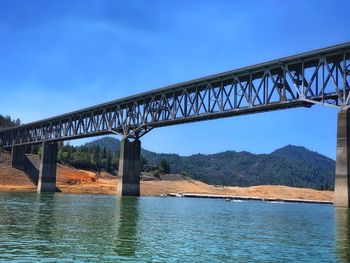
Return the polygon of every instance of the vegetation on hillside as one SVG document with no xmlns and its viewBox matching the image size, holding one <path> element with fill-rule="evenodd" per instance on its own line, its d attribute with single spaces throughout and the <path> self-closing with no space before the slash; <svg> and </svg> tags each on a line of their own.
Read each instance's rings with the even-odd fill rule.
<svg viewBox="0 0 350 263">
<path fill-rule="evenodd" d="M 106 136 L 108 137 L 103 137 L 84 144 L 84 147 L 89 147 L 87 148 L 99 146 L 102 149 L 106 148 L 107 151 L 110 151 L 114 153 L 119 155 L 120 147 L 120 142 L 119 140 L 112 137 L 110 137 Z"/>
<path fill-rule="evenodd" d="M 254 154 L 247 152 L 242 152 L 228 151 L 220 153 L 208 155 L 198 154 L 186 157 L 180 156 L 176 154 L 159 154 L 142 149 L 142 157 L 149 166 L 159 166 L 153 171 L 161 173 L 181 173 L 210 184 L 219 185 L 241 186 L 264 185 L 268 184 L 275 185 L 285 185 L 297 187 L 307 187 L 317 189 L 334 189 L 335 161 L 316 152 L 311 151 L 303 147 L 288 145 L 269 154 Z M 110 137 L 105 137 L 85 145 L 103 145 L 108 149 L 119 155 L 120 140 Z"/>
<path fill-rule="evenodd" d="M 58 143 L 58 162 L 62 164 L 70 165 L 75 167 L 85 169 L 106 170 L 111 172 L 117 169 L 119 164 L 119 159 L 120 141 L 114 138 L 110 137 L 104 137 L 93 141 L 86 143 L 82 146 L 75 147 L 68 144 L 64 145 L 63 143 Z M 155 168 L 150 171 L 156 175 L 170 173 L 170 167 L 169 162 L 165 159 L 161 159 L 156 163 Z M 141 155 L 141 166 L 147 165 L 147 160 Z"/>
<path fill-rule="evenodd" d="M 57 158 L 59 163 L 85 169 L 104 170 L 111 172 L 118 168 L 119 158 L 116 153 L 105 147 L 102 148 L 98 145 L 86 146 L 82 146 L 76 147 L 69 145 L 65 145 L 62 143 L 58 143 L 58 154 Z"/>
<path fill-rule="evenodd" d="M 144 150 L 143 153 L 149 164 L 158 163 L 160 159 L 165 159 L 169 162 L 172 173 L 185 173 L 194 178 L 205 182 L 209 184 L 219 185 L 242 186 L 264 185 L 268 184 L 275 185 L 284 185 L 298 187 L 305 187 L 317 189 L 334 189 L 335 164 L 334 160 L 308 150 L 302 147 L 288 146 L 283 148 L 283 151 L 276 151 L 271 154 L 255 154 L 244 152 L 227 151 L 221 153 L 208 155 L 198 154 L 187 157 L 183 157 L 175 154 L 158 154 Z M 307 158 L 296 158 L 301 153 Z"/>
</svg>

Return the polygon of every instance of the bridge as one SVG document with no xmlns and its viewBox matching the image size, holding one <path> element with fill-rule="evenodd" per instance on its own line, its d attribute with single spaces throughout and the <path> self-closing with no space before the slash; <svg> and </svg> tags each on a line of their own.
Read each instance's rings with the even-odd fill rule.
<svg viewBox="0 0 350 263">
<path fill-rule="evenodd" d="M 50 118 L 6 129 L 0 130 L 0 143 L 4 149 L 11 149 L 13 166 L 21 166 L 24 158 L 24 145 L 43 144 L 43 155 L 37 192 L 56 191 L 56 174 L 57 142 L 62 141 L 108 134 L 122 134 L 119 169 L 119 174 L 123 177 L 122 195 L 140 195 L 140 176 L 141 172 L 140 153 L 141 145 L 140 138 L 153 129 L 159 127 L 220 118 L 298 107 L 310 107 L 316 104 L 339 108 L 338 120 L 335 195 L 335 205 L 349 207 L 350 201 L 350 124 L 348 124 L 350 99 L 350 43 L 334 46 L 217 74 L 173 85 L 91 107 Z"/>
</svg>

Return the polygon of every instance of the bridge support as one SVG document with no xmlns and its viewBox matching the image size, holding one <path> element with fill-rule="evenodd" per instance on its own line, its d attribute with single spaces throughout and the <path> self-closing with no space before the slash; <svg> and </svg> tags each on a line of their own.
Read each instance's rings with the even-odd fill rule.
<svg viewBox="0 0 350 263">
<path fill-rule="evenodd" d="M 343 110 L 338 113 L 337 136 L 336 164 L 335 186 L 334 199 L 334 205 L 338 207 L 349 207 L 350 203 L 350 140 L 350 114 L 349 110 Z"/>
<path fill-rule="evenodd" d="M 41 162 L 40 167 L 39 178 L 37 190 L 38 193 L 43 192 L 56 192 L 56 179 L 57 157 L 57 142 L 53 143 L 45 142 L 42 144 L 43 148 Z"/>
<path fill-rule="evenodd" d="M 120 176 L 122 176 L 122 196 L 140 196 L 140 186 L 141 164 L 141 143 L 139 139 L 135 139 L 135 140 L 131 142 L 126 138 L 121 141 L 120 148 L 119 173 Z"/>
<path fill-rule="evenodd" d="M 20 146 L 15 147 L 14 145 L 12 148 L 11 155 L 11 159 L 12 167 L 15 168 L 23 170 L 24 169 L 25 157 L 25 151 L 24 147 Z"/>
</svg>

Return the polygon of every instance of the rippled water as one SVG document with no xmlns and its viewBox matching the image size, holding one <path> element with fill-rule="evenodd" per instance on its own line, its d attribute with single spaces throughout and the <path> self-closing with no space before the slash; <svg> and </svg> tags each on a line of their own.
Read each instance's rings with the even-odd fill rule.
<svg viewBox="0 0 350 263">
<path fill-rule="evenodd" d="M 0 261 L 9 261 L 30 262 L 37 261 L 60 262 L 194 262 L 350 262 L 349 214 L 347 210 L 334 208 L 330 205 L 292 204 L 282 204 L 258 202 L 229 202 L 221 200 L 151 197 L 129 198 L 97 195 L 41 194 L 0 193 Z"/>
</svg>

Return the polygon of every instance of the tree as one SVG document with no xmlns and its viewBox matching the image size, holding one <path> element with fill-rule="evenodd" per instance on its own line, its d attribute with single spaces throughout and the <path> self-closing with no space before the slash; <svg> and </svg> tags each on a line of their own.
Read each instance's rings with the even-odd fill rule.
<svg viewBox="0 0 350 263">
<path fill-rule="evenodd" d="M 106 159 L 107 157 L 107 152 L 106 147 L 103 147 L 102 158 Z"/>
<path fill-rule="evenodd" d="M 170 166 L 166 159 L 162 159 L 160 162 L 159 166 L 160 168 L 160 172 L 164 174 L 166 174 L 170 173 Z"/>
<path fill-rule="evenodd" d="M 96 169 L 98 169 L 100 164 L 100 148 L 98 144 L 96 147 L 95 145 L 94 154 L 94 162 Z"/>
<path fill-rule="evenodd" d="M 30 148 L 30 154 L 36 154 L 37 156 L 40 146 L 39 144 L 34 144 L 36 145 L 31 145 Z"/>
<path fill-rule="evenodd" d="M 41 160 L 43 152 L 43 147 L 41 146 L 38 151 L 38 155 Z"/>
<path fill-rule="evenodd" d="M 111 150 L 108 150 L 107 155 L 106 169 L 108 172 L 112 172 L 113 171 L 112 166 L 112 154 Z"/>
<path fill-rule="evenodd" d="M 21 123 L 20 119 L 17 118 L 15 122 L 14 120 L 14 125 L 17 126 L 21 125 Z"/>
<path fill-rule="evenodd" d="M 144 170 L 144 166 L 148 164 L 146 159 L 145 159 L 143 155 L 141 155 L 141 169 Z"/>
<path fill-rule="evenodd" d="M 73 163 L 71 163 L 75 166 L 85 168 L 89 168 L 90 164 L 90 159 L 88 155 L 81 151 L 76 151 L 75 153 L 74 151 L 72 158 L 73 156 Z"/>
<path fill-rule="evenodd" d="M 10 116 L 4 116 L 0 114 L 0 129 L 2 129 L 6 128 L 20 125 L 21 123 L 20 119 L 12 120 Z"/>
</svg>

